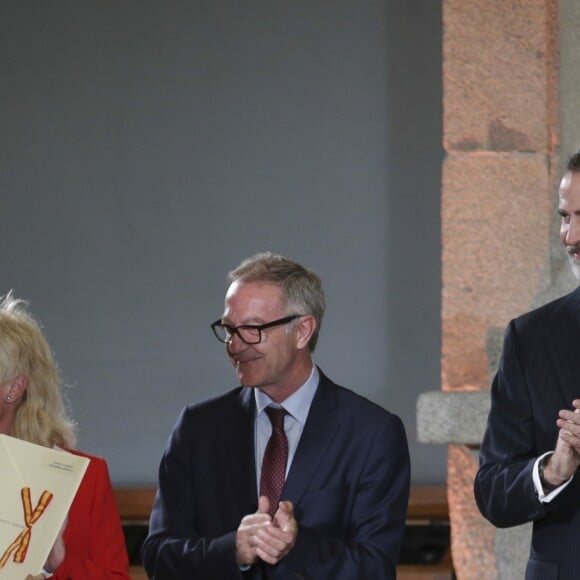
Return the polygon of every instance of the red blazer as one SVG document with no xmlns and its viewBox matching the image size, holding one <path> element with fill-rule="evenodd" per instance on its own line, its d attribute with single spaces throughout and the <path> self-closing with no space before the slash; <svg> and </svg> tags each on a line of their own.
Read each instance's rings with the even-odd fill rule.
<svg viewBox="0 0 580 580">
<path fill-rule="evenodd" d="M 51 577 L 55 580 L 91 580 L 124 579 L 130 580 L 128 558 L 119 515 L 107 467 L 106 460 L 75 451 L 71 453 L 89 458 L 90 462 L 70 510 L 64 536 L 66 551 L 66 558 Z"/>
</svg>

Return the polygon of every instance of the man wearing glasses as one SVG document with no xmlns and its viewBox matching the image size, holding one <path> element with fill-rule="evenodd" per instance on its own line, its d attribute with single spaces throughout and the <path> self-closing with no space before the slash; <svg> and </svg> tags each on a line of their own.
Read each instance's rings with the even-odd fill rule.
<svg viewBox="0 0 580 580">
<path fill-rule="evenodd" d="M 322 579 L 393 579 L 404 530 L 409 488 L 409 455 L 404 429 L 399 418 L 351 391 L 333 383 L 311 362 L 326 304 L 319 277 L 297 263 L 269 252 L 248 258 L 230 273 L 223 315 L 210 326 L 218 340 L 223 343 L 241 386 L 213 399 L 188 407 L 182 412 L 170 438 L 159 469 L 159 489 L 151 516 L 149 535 L 143 549 L 144 565 L 151 579 Z"/>
</svg>

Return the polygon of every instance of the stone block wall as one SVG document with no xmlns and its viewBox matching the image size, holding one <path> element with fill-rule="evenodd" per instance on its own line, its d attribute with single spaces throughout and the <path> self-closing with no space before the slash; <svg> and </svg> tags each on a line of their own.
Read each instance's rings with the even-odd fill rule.
<svg viewBox="0 0 580 580">
<path fill-rule="evenodd" d="M 559 179 L 560 168 L 558 158 L 558 1 L 552 0 L 443 0 L 443 143 L 446 154 L 442 174 L 442 233 L 443 257 L 442 320 L 442 389 L 446 391 L 488 390 L 503 332 L 510 319 L 530 309 L 553 286 L 554 252 L 555 179 Z M 479 515 L 473 497 L 472 484 L 477 466 L 476 454 L 462 444 L 449 446 L 448 487 L 452 535 L 452 552 L 458 580 L 508 578 L 512 573 L 496 555 L 496 531 Z"/>
</svg>

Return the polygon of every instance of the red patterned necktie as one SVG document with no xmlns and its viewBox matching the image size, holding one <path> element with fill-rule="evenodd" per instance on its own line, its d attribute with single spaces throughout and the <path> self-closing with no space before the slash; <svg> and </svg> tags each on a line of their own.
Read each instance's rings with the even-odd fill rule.
<svg viewBox="0 0 580 580">
<path fill-rule="evenodd" d="M 260 495 L 266 495 L 270 502 L 270 515 L 273 516 L 277 509 L 284 483 L 288 456 L 288 443 L 284 428 L 284 418 L 286 414 L 285 410 L 281 408 L 275 408 L 270 406 L 265 409 L 272 425 L 272 433 L 268 441 L 263 458 L 260 485 Z"/>
</svg>

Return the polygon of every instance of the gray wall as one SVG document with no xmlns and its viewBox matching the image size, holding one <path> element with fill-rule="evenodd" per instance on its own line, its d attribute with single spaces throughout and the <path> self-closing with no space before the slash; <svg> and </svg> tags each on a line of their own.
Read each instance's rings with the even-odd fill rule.
<svg viewBox="0 0 580 580">
<path fill-rule="evenodd" d="M 247 255 L 267 249 L 283 253 L 318 271 L 326 288 L 328 308 L 316 360 L 330 376 L 402 416 L 411 442 L 414 483 L 436 483 L 445 481 L 445 450 L 417 444 L 415 436 L 415 402 L 418 394 L 440 385 L 440 295 L 441 31 L 440 2 L 422 0 L 238 2 L 143 0 L 4 0 L 0 4 L 0 161 L 2 256 L 2 294 L 11 288 L 30 302 L 58 358 L 79 429 L 79 447 L 107 458 L 115 484 L 153 484 L 166 438 L 182 406 L 236 386 L 234 373 L 208 326 L 222 311 L 226 272 Z"/>
</svg>

